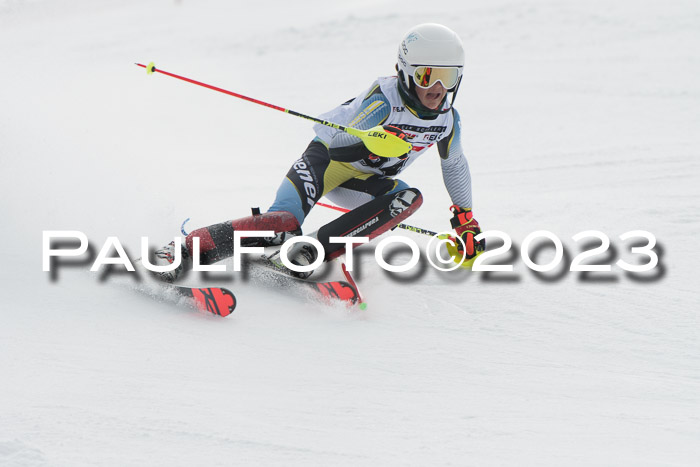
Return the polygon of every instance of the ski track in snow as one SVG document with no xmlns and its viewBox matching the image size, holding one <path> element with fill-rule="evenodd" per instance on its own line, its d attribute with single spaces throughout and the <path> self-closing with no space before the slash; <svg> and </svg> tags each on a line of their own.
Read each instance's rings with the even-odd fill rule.
<svg viewBox="0 0 700 467">
<path fill-rule="evenodd" d="M 692 466 L 700 464 L 700 361 L 696 241 L 699 235 L 700 9 L 696 1 L 646 2 L 450 1 L 429 13 L 421 2 L 309 2 L 303 6 L 281 1 L 241 5 L 220 1 L 88 1 L 0 0 L 0 101 L 1 279 L 5 297 L 0 304 L 0 466 L 233 465 L 567 465 Z M 82 230 L 97 251 L 108 236 L 118 236 L 131 256 L 137 256 L 141 235 L 157 246 L 170 240 L 189 216 L 189 229 L 247 215 L 251 206 L 268 207 L 283 176 L 313 135 L 308 122 L 161 76 L 148 76 L 132 63 L 153 61 L 164 69 L 315 116 L 357 94 L 378 76 L 392 74 L 396 46 L 405 29 L 424 21 L 443 22 L 462 35 L 468 62 L 457 102 L 474 185 L 475 214 L 484 229 L 508 232 L 517 248 L 531 231 L 547 229 L 562 239 L 570 260 L 580 249 L 570 237 L 588 229 L 608 234 L 616 251 L 602 261 L 634 260 L 618 236 L 631 230 L 646 229 L 658 238 L 661 263 L 656 280 L 636 280 L 619 270 L 586 278 L 563 270 L 538 278 L 514 255 L 515 273 L 504 276 L 422 271 L 391 276 L 377 267 L 371 245 L 358 248 L 356 278 L 369 306 L 366 311 L 328 306 L 260 287 L 231 273 L 189 277 L 187 282 L 229 286 L 239 300 L 236 312 L 224 319 L 154 300 L 136 292 L 129 276 L 101 279 L 85 263 L 61 268 L 55 281 L 41 271 L 41 231 Z M 437 231 L 449 228 L 449 199 L 443 185 L 435 148 L 399 177 L 424 192 L 424 205 L 407 222 Z M 316 207 L 304 226 L 310 232 L 337 215 Z M 425 249 L 427 238 L 394 230 L 413 238 Z"/>
</svg>

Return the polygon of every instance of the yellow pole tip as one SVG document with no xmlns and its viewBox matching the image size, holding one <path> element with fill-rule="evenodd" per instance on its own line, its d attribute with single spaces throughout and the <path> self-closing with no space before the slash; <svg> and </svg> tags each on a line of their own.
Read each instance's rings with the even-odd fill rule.
<svg viewBox="0 0 700 467">
<path fill-rule="evenodd" d="M 150 62 L 146 68 L 147 72 L 147 74 L 152 74 L 156 69 L 154 62 Z"/>
</svg>

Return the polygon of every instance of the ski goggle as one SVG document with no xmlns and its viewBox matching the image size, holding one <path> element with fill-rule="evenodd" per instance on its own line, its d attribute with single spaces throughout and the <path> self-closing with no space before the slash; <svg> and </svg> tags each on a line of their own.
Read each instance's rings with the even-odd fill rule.
<svg viewBox="0 0 700 467">
<path fill-rule="evenodd" d="M 450 89 L 457 85 L 460 75 L 460 68 L 456 67 L 441 67 L 417 66 L 413 74 L 413 79 L 416 85 L 424 89 L 428 89 L 438 82 L 441 82 L 446 89 Z"/>
</svg>

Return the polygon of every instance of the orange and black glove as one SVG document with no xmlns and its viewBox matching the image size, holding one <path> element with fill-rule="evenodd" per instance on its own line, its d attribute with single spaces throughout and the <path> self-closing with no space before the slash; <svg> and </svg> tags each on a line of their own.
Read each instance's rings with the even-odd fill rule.
<svg viewBox="0 0 700 467">
<path fill-rule="evenodd" d="M 469 260 L 473 258 L 479 253 L 485 251 L 485 239 L 476 242 L 475 238 L 481 231 L 479 224 L 473 216 L 471 209 L 463 208 L 453 204 L 450 208 L 453 213 L 453 217 L 450 222 L 456 232 L 464 242 L 464 252 L 462 245 L 458 242 L 458 252 L 463 255 L 465 260 Z"/>
</svg>

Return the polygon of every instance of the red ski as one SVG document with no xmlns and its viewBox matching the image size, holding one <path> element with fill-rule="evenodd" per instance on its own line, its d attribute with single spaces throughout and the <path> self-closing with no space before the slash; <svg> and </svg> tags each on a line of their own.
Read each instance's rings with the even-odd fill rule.
<svg viewBox="0 0 700 467">
<path fill-rule="evenodd" d="M 167 287 L 181 296 L 191 298 L 191 304 L 197 309 L 209 312 L 216 315 L 224 317 L 230 315 L 236 307 L 237 301 L 233 293 L 227 289 L 219 287 L 199 288 L 194 288 L 183 286 L 171 285 Z"/>
<path fill-rule="evenodd" d="M 343 301 L 351 305 L 357 304 L 360 300 L 360 296 L 357 289 L 349 283 L 344 281 L 317 282 L 299 279 L 299 281 L 306 283 L 323 299 L 328 300 L 334 300 L 332 299 Z"/>
</svg>

